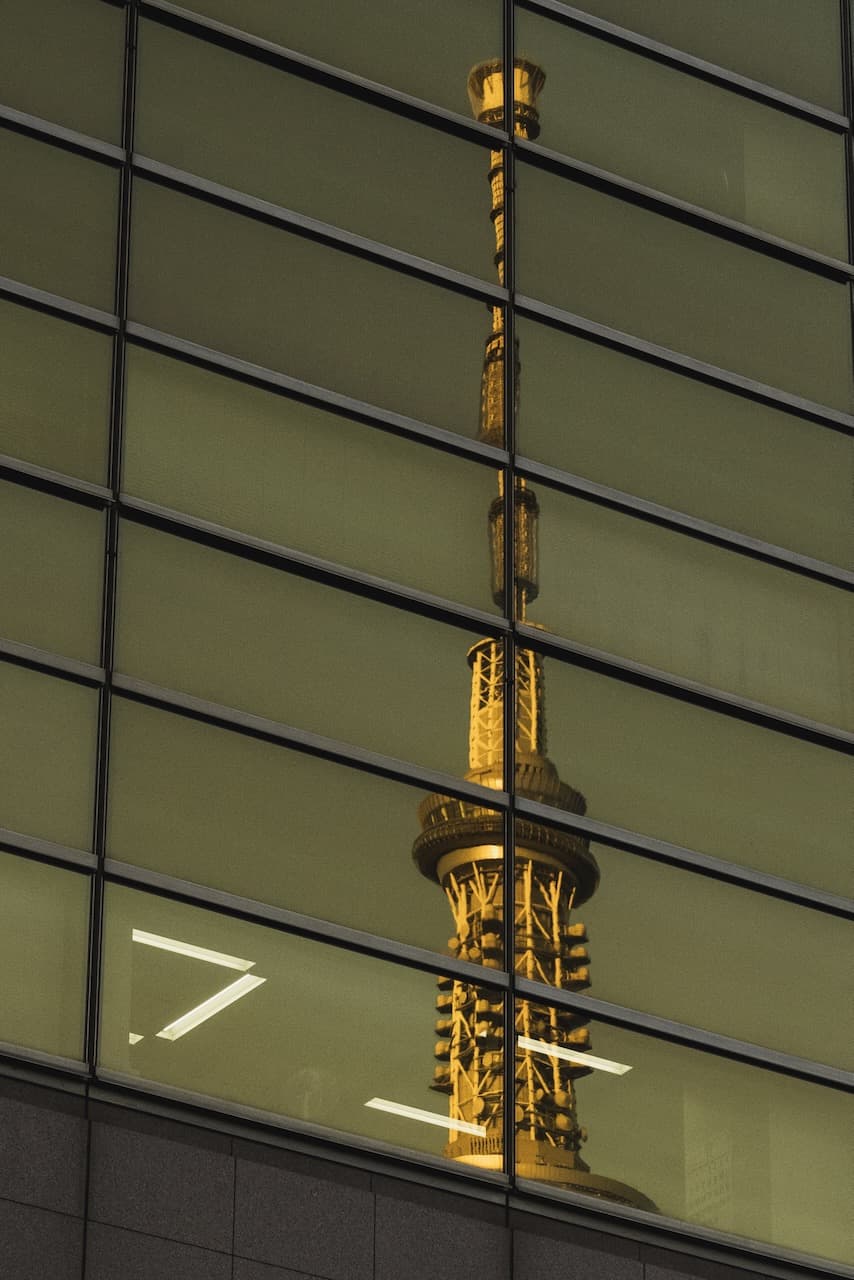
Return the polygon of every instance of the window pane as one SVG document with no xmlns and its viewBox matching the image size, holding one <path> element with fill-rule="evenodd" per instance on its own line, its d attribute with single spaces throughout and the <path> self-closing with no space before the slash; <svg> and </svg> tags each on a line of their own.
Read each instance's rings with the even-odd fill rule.
<svg viewBox="0 0 854 1280">
<path fill-rule="evenodd" d="M 494 237 L 488 220 L 490 152 L 270 66 L 155 24 L 143 22 L 135 140 L 136 150 L 180 168 L 379 241 L 493 280 Z M 442 208 L 437 208 L 437 174 L 441 174 Z M 270 129 L 270 121 L 288 122 L 285 128 Z M 459 87 L 465 95 L 465 73 Z"/>
<path fill-rule="evenodd" d="M 124 10 L 95 0 L 6 0 L 3 17 L 7 36 L 0 48 L 0 82 L 3 86 L 3 100 L 7 105 L 112 142 L 120 141 L 125 34 Z"/>
<path fill-rule="evenodd" d="M 72 847 L 86 849 L 90 846 L 94 784 L 98 697 L 96 691 L 4 662 L 0 662 L 0 722 L 4 727 L 0 740 L 0 826 L 19 832 L 38 836 Z"/>
<path fill-rule="evenodd" d="M 813 400 L 849 410 L 852 399 L 849 294 L 846 286 L 614 197 L 523 165 L 519 169 L 519 287 L 526 293 L 630 333 Z M 562 251 L 557 259 L 552 248 L 558 243 Z"/>
<path fill-rule="evenodd" d="M 185 7 L 207 16 L 463 114 L 468 114 L 465 85 L 471 65 L 499 55 L 501 46 L 501 6 L 498 0 L 468 0 L 462 5 L 456 0 L 373 0 L 370 5 L 354 5 L 348 0 L 291 0 L 285 5 L 262 0 L 191 0 Z"/>
<path fill-rule="evenodd" d="M 0 1041 L 77 1059 L 82 1058 L 86 989 L 90 884 L 89 877 L 0 853 L 0 966 L 4 978 L 0 986 Z"/>
<path fill-rule="evenodd" d="M 486 530 L 488 509 L 498 490 L 495 471 L 257 388 L 139 348 L 129 348 L 123 484 L 128 492 L 242 531 L 486 609 L 493 609 Z"/>
<path fill-rule="evenodd" d="M 118 181 L 116 169 L 0 127 L 0 166 L 5 178 L 4 202 L 0 211 L 0 257 L 4 274 L 33 286 L 109 311 L 113 310 Z"/>
<path fill-rule="evenodd" d="M 172 1086 L 440 1156 L 449 1138 L 449 1105 L 431 1089 L 430 1023 L 435 1014 L 437 980 L 432 976 L 132 890 L 107 886 L 101 1065 Z M 407 1117 L 367 1105 L 373 1100 L 415 1109 L 434 1118 Z M 500 1111 L 489 1125 L 494 1164 L 501 1164 Z M 204 1006 L 226 988 L 232 988 L 228 1007 Z M 490 1053 L 500 1062 L 500 1043 Z M 205 948 L 204 958 L 187 950 Z M 501 1084 L 496 1062 L 491 1073 Z"/>
<path fill-rule="evenodd" d="M 590 900 L 577 903 L 570 919 L 589 934 L 590 988 L 586 994 L 803 1057 L 851 1069 L 854 1065 L 854 1013 L 850 996 L 851 922 L 601 845 L 590 848 L 599 867 L 600 881 Z"/>
<path fill-rule="evenodd" d="M 531 607 L 533 619 L 575 640 L 783 709 L 843 727 L 854 726 L 851 637 L 854 620 L 854 597 L 851 593 L 659 526 L 540 486 L 536 491 L 540 507 L 541 595 Z"/>
<path fill-rule="evenodd" d="M 0 633 L 9 638 L 91 662 L 98 662 L 100 641 L 102 583 L 104 568 L 104 513 L 15 484 L 0 481 L 0 543 L 5 551 L 0 560 Z"/>
<path fill-rule="evenodd" d="M 422 877 L 412 857 L 412 844 L 419 831 L 418 806 L 423 797 L 417 790 L 237 733 L 118 698 L 111 713 L 110 856 L 159 872 L 443 952 L 454 921 L 440 886 Z"/>
<path fill-rule="evenodd" d="M 105 478 L 112 347 L 111 340 L 102 334 L 5 301 L 0 301 L 0 452 L 102 484 Z"/>
<path fill-rule="evenodd" d="M 465 768 L 466 724 L 470 698 L 470 673 L 465 656 L 476 636 L 240 558 L 126 522 L 121 534 L 117 663 L 122 670 L 137 677 L 436 768 L 458 773 Z"/>
<path fill-rule="evenodd" d="M 546 664 L 546 707 L 551 739 L 551 754 L 563 778 L 586 797 L 589 816 L 851 897 L 852 890 L 849 800 L 852 786 L 852 763 L 848 756 L 553 660 Z"/>
<path fill-rule="evenodd" d="M 704 0 L 584 0 L 584 10 L 752 78 L 832 109 L 842 110 L 842 88 L 839 7 L 835 0 L 750 0 L 715 0 L 713 8 Z"/>
<path fill-rule="evenodd" d="M 557 1069 L 567 1074 L 572 1104 L 589 1137 L 580 1154 L 591 1172 L 572 1175 L 562 1185 L 567 1189 L 592 1192 L 598 1199 L 617 1199 L 620 1188 L 603 1187 L 602 1180 L 613 1180 L 649 1199 L 661 1214 L 780 1246 L 841 1260 L 851 1257 L 850 1162 L 851 1098 L 843 1093 L 605 1024 L 594 1024 L 589 1031 L 595 1057 L 628 1070 L 578 1069 L 544 1051 L 517 1050 L 517 1073 L 523 1077 L 526 1068 L 549 1077 Z M 543 1170 L 531 1167 L 521 1130 L 517 1145 L 517 1173 L 530 1177 L 547 1177 Z M 560 1037 L 547 1030 L 535 1039 L 561 1048 Z"/>
<path fill-rule="evenodd" d="M 518 14 L 517 45 L 520 54 L 545 67 L 547 79 L 541 107 L 542 144 L 734 219 L 833 256 L 847 258 L 843 145 L 842 136 L 572 28 L 523 11 Z"/>
<path fill-rule="evenodd" d="M 854 560 L 850 517 L 854 470 L 854 440 L 842 434 L 567 333 L 521 319 L 517 322 L 522 366 L 518 435 L 520 452 L 563 469 L 776 544 L 845 566 Z"/>
<path fill-rule="evenodd" d="M 134 319 L 219 350 L 471 436 L 478 430 L 483 343 L 489 332 L 489 316 L 481 304 L 241 216 L 145 182 L 136 183 L 131 308 Z"/>
</svg>

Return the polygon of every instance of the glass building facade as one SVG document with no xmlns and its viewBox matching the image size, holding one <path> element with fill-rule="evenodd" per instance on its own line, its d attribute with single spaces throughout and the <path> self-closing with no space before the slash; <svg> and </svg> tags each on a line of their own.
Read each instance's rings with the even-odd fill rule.
<svg viewBox="0 0 854 1280">
<path fill-rule="evenodd" d="M 768 1257 L 854 1262 L 852 877 L 852 587 L 851 32 L 848 0 L 584 0 L 580 9 L 555 0 L 194 0 L 6 0 L 0 66 L 0 716 L 1 1056 L 322 1138 L 326 1135 L 565 1203 L 593 1202 L 614 1221 L 677 1222 L 698 1238 L 751 1240 Z"/>
</svg>

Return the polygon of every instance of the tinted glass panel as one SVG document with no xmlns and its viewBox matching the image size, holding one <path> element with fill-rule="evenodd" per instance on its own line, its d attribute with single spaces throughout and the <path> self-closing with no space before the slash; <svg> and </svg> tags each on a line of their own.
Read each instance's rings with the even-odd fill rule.
<svg viewBox="0 0 854 1280">
<path fill-rule="evenodd" d="M 0 664 L 0 722 L 5 727 L 0 738 L 0 826 L 81 849 L 90 847 L 94 781 L 98 694 L 92 690 L 4 662 Z"/>
<path fill-rule="evenodd" d="M 592 1172 L 573 1177 L 574 1189 L 602 1195 L 601 1178 L 620 1183 L 628 1203 L 642 1195 L 661 1214 L 780 1246 L 842 1260 L 850 1258 L 853 1241 L 850 1211 L 850 1153 L 851 1099 L 847 1094 L 617 1028 L 595 1023 L 589 1031 L 594 1055 L 609 1065 L 596 1067 L 573 1085 L 578 1118 L 590 1135 L 580 1154 Z M 544 1047 L 527 1058 L 547 1075 L 564 1062 L 547 1051 L 562 1045 L 543 1034 Z M 517 1169 L 522 1174 L 527 1149 L 517 1141 Z M 524 1170 L 529 1177 L 542 1177 L 539 1169 Z M 519 1052 L 516 1065 L 524 1067 L 527 1059 Z"/>
<path fill-rule="evenodd" d="M 487 609 L 495 609 L 490 593 L 486 515 L 496 491 L 496 472 L 265 391 L 138 348 L 130 348 L 124 456 L 124 486 L 128 492 L 276 542 Z"/>
<path fill-rule="evenodd" d="M 488 221 L 489 197 L 486 176 L 490 163 L 490 152 L 253 60 L 148 22 L 143 24 L 135 141 L 138 151 L 229 186 L 427 258 L 494 279 L 493 238 Z M 437 183 L 441 183 L 442 205 L 437 209 Z M 271 120 L 284 122 L 284 128 L 270 128 Z"/>
<path fill-rule="evenodd" d="M 518 16 L 517 50 L 543 67 L 548 78 L 540 106 L 543 144 L 757 228 L 838 257 L 847 257 L 842 136 L 592 36 L 523 11 Z"/>
<path fill-rule="evenodd" d="M 854 725 L 851 634 L 854 621 L 854 597 L 851 593 L 685 535 L 542 487 L 536 490 L 540 505 L 541 593 L 531 609 L 533 619 L 570 638 L 762 702 L 843 727 Z"/>
<path fill-rule="evenodd" d="M 419 873 L 410 852 L 420 828 L 417 815 L 421 794 L 416 790 L 256 739 L 118 698 L 113 703 L 111 735 L 110 855 L 163 873 L 444 952 L 453 923 L 443 891 Z"/>
<path fill-rule="evenodd" d="M 117 662 L 124 672 L 173 688 L 434 767 L 457 772 L 464 769 L 470 684 L 466 652 L 475 638 L 462 631 L 302 579 L 276 569 L 128 523 L 122 530 Z"/>
<path fill-rule="evenodd" d="M 0 48 L 0 81 L 3 101 L 11 106 L 105 140 L 119 142 L 121 130 L 121 107 L 125 33 L 124 9 L 95 0 L 5 0 L 4 21 L 7 37 Z"/>
<path fill-rule="evenodd" d="M 521 319 L 517 323 L 521 361 L 521 398 L 517 424 L 520 452 L 566 470 L 785 547 L 845 566 L 854 559 L 850 513 L 854 473 L 854 442 L 850 437 L 572 335 Z"/>
<path fill-rule="evenodd" d="M 463 6 L 456 0 L 373 0 L 370 5 L 354 5 L 348 0 L 290 0 L 286 6 L 270 0 L 190 0 L 187 8 L 324 61 L 468 115 L 465 83 L 472 64 L 501 54 L 501 6 L 498 0 L 468 0 Z"/>
<path fill-rule="evenodd" d="M 847 409 L 851 402 L 851 341 L 848 290 L 844 285 L 608 195 L 522 165 L 519 169 L 519 286 L 525 293 L 681 352 L 819 402 Z"/>
<path fill-rule="evenodd" d="M 136 184 L 131 305 L 133 318 L 211 347 L 468 435 L 477 432 L 483 347 L 490 321 L 481 304 L 194 199 L 140 181 Z"/>
<path fill-rule="evenodd" d="M 105 1067 L 285 1116 L 440 1156 L 450 1136 L 447 1102 L 430 1090 L 433 1068 L 429 1039 L 436 997 L 435 977 L 145 894 L 111 886 L 107 890 L 101 1062 Z M 373 1100 L 422 1112 L 414 1117 L 367 1105 Z M 214 997 L 230 988 L 230 1003 L 219 1008 Z"/>
<path fill-rule="evenodd" d="M 547 662 L 546 703 L 552 757 L 566 781 L 585 795 L 590 816 L 734 861 L 851 896 L 854 891 L 850 861 L 850 822 L 848 807 L 854 773 L 848 756 L 565 664 Z"/>
<path fill-rule="evenodd" d="M 0 879 L 4 890 L 0 898 L 0 962 L 4 979 L 0 985 L 0 1040 L 75 1059 L 82 1058 L 87 969 L 90 881 L 88 877 L 0 853 Z"/>
<path fill-rule="evenodd" d="M 105 335 L 5 301 L 0 301 L 0 452 L 100 483 L 105 477 L 112 343 Z"/>
<path fill-rule="evenodd" d="M 0 635 L 87 661 L 97 662 L 100 644 L 104 522 L 104 513 L 15 484 L 0 482 L 0 544 L 4 548 L 0 563 Z"/>
<path fill-rule="evenodd" d="M 601 877 L 591 898 L 575 909 L 572 922 L 583 922 L 589 934 L 590 995 L 807 1058 L 817 1059 L 850 1069 L 854 1064 L 854 1016 L 850 996 L 850 974 L 840 960 L 850 952 L 851 922 L 597 844 L 591 846 Z M 802 957 L 804 964 L 792 963 L 792 957 Z"/>
<path fill-rule="evenodd" d="M 117 218 L 117 170 L 7 129 L 0 129 L 0 168 L 4 175 L 4 198 L 0 216 L 0 260 L 3 274 L 37 287 L 106 310 L 113 310 L 115 246 Z"/>
<path fill-rule="evenodd" d="M 585 0 L 582 7 L 589 12 L 752 78 L 829 108 L 842 109 L 842 89 L 839 8 L 834 0 L 715 0 L 713 8 L 705 0 Z"/>
</svg>

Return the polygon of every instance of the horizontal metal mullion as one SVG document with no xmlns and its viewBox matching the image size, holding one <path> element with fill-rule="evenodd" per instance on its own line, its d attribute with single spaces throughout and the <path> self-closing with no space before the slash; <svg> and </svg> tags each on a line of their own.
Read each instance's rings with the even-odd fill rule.
<svg viewBox="0 0 854 1280">
<path fill-rule="evenodd" d="M 760 1067 L 802 1080 L 854 1093 L 854 1072 L 827 1064 L 813 1061 L 700 1028 L 591 997 L 570 992 L 517 976 L 514 984 L 517 995 L 561 1008 L 576 1010 L 595 1020 L 736 1061 Z"/>
<path fill-rule="evenodd" d="M 86 326 L 111 334 L 118 331 L 118 318 L 112 314 L 46 291 L 8 277 L 0 277 L 0 296 L 16 302 L 78 322 Z"/>
<path fill-rule="evenodd" d="M 82 1077 L 88 1076 L 88 1067 L 86 1063 L 70 1058 L 7 1042 L 0 1042 L 0 1057 L 14 1063 L 30 1064 L 43 1070 Z M 56 1087 L 55 1082 L 51 1082 L 52 1087 Z"/>
<path fill-rule="evenodd" d="M 510 626 L 502 616 L 473 608 L 370 574 L 290 548 L 126 494 L 121 494 L 118 503 L 121 514 L 125 517 L 172 534 L 233 554 L 242 555 L 274 568 L 354 594 L 473 632 L 504 633 Z"/>
<path fill-rule="evenodd" d="M 80 155 L 118 167 L 125 162 L 125 153 L 123 148 L 6 105 L 0 103 L 0 125 L 7 126 L 18 132 L 47 141 Z"/>
<path fill-rule="evenodd" d="M 828 427 L 849 435 L 854 435 L 854 415 L 809 400 L 681 353 L 527 296 L 517 295 L 514 305 L 517 313 L 555 328 L 575 334 L 677 372 Z"/>
<path fill-rule="evenodd" d="M 544 655 L 601 672 L 731 716 L 755 723 L 849 754 L 854 753 L 854 733 L 756 701 L 602 650 L 519 623 L 515 629 L 517 641 L 524 646 Z"/>
<path fill-rule="evenodd" d="M 104 668 L 20 642 L 0 637 L 0 657 L 13 663 L 93 687 L 102 687 L 105 679 Z"/>
<path fill-rule="evenodd" d="M 518 796 L 516 800 L 516 813 L 560 829 L 587 836 L 599 843 L 667 865 L 676 867 L 796 904 L 854 921 L 854 900 L 832 892 L 793 881 L 777 875 L 674 844 L 668 841 L 563 810 Z"/>
<path fill-rule="evenodd" d="M 841 133 L 849 128 L 848 118 L 844 115 L 680 50 L 556 0 L 516 0 L 517 7 L 583 30 L 693 76 L 712 82 L 737 93 Z"/>
<path fill-rule="evenodd" d="M 148 18 L 302 77 L 359 100 L 364 101 L 482 146 L 498 149 L 507 139 L 506 134 L 453 111 L 286 47 L 163 0 L 140 0 L 140 13 Z"/>
<path fill-rule="evenodd" d="M 233 377 L 265 390 L 292 398 L 322 410 L 329 411 L 401 437 L 416 441 L 477 463 L 498 467 L 509 465 L 509 455 L 506 451 L 451 431 L 422 422 L 294 377 L 200 345 L 171 334 L 129 320 L 126 335 L 134 343 L 184 359 L 201 367 Z"/>
<path fill-rule="evenodd" d="M 5 479 L 92 507 L 101 509 L 109 505 L 113 499 L 111 489 L 94 483 L 4 454 L 0 454 L 0 475 Z"/>
<path fill-rule="evenodd" d="M 508 300 L 507 290 L 467 274 L 337 227 L 160 162 L 135 154 L 131 161 L 135 173 L 173 189 L 321 244 L 458 293 L 493 306 L 503 306 Z"/>
<path fill-rule="evenodd" d="M 642 519 L 652 523 L 793 572 L 836 586 L 854 590 L 854 571 L 849 570 L 767 542 L 570 473 L 525 457 L 517 457 L 514 464 L 517 474 L 542 483 L 557 490 Z"/>
<path fill-rule="evenodd" d="M 339 764 L 424 790 L 458 798 L 500 811 L 508 807 L 508 793 L 480 786 L 458 777 L 401 760 L 257 715 L 163 687 L 125 674 L 115 673 L 112 682 L 113 692 L 207 723 L 230 729 Z"/>
<path fill-rule="evenodd" d="M 583 185 L 592 187 L 613 196 L 745 247 L 845 284 L 854 278 L 854 267 L 850 264 L 667 194 L 591 164 L 532 142 L 521 140 L 515 146 L 523 162 Z"/>
<path fill-rule="evenodd" d="M 0 849 L 39 861 L 62 867 L 92 871 L 97 869 L 97 859 L 93 853 L 63 845 L 25 833 L 18 832 L 8 828 L 0 827 Z"/>
<path fill-rule="evenodd" d="M 446 957 L 424 948 L 251 899 L 108 858 L 103 867 L 108 880 L 141 887 L 168 898 L 196 904 L 245 921 L 337 947 L 426 972 L 456 977 L 462 981 L 505 991 L 509 990 L 510 978 L 506 972 L 483 968 L 475 964 Z"/>
</svg>

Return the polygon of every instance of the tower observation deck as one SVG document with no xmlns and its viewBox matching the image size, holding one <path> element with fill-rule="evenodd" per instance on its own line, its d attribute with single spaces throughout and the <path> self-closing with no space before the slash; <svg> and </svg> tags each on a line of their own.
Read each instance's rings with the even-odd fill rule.
<svg viewBox="0 0 854 1280">
<path fill-rule="evenodd" d="M 577 1082 L 592 1072 L 583 1059 L 591 1044 L 588 1020 L 581 1012 L 556 1009 L 524 998 L 516 1003 L 514 1046 L 505 1045 L 503 1003 L 491 990 L 453 978 L 438 982 L 434 1089 L 448 1096 L 450 1119 L 464 1122 L 444 1150 L 448 1157 L 485 1168 L 502 1168 L 504 1070 L 515 1070 L 516 1174 L 641 1208 L 655 1207 L 636 1189 L 592 1173 L 580 1153 L 587 1136 L 578 1119 Z M 512 909 L 515 972 L 561 990 L 581 991 L 591 985 L 586 927 L 572 915 L 597 890 L 600 870 L 585 838 L 520 817 L 515 821 L 515 867 L 512 894 L 504 890 L 503 815 L 471 802 L 433 793 L 419 807 L 420 830 L 412 854 L 421 872 L 444 888 L 456 928 L 449 947 L 456 956 L 497 970 L 504 967 L 504 915 Z M 547 754 L 545 686 L 542 659 L 532 650 L 518 649 L 515 674 L 515 794 L 577 814 L 587 810 L 584 795 L 562 780 Z M 484 638 L 467 653 L 472 673 L 467 780 L 495 790 L 503 789 L 504 662 L 502 642 Z M 517 479 L 514 494 L 516 615 L 522 620 L 539 591 L 537 543 L 538 502 L 523 479 Z M 506 349 L 502 307 L 493 307 L 482 372 L 479 439 L 501 447 L 504 442 L 504 364 Z M 514 65 L 514 127 L 516 135 L 532 140 L 540 134 L 537 99 L 546 79 L 542 69 L 519 58 Z M 503 63 L 496 59 L 473 67 L 467 84 L 473 111 L 479 121 L 503 126 Z M 488 512 L 493 597 L 500 606 L 504 600 L 504 477 L 499 475 L 499 491 Z M 501 150 L 491 151 L 489 172 L 498 280 L 504 284 L 504 174 Z M 573 1057 L 548 1055 L 549 1046 Z M 547 1051 L 524 1047 L 534 1041 Z"/>
</svg>

